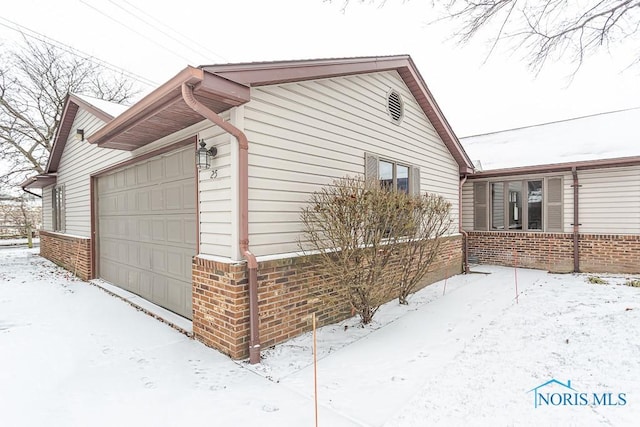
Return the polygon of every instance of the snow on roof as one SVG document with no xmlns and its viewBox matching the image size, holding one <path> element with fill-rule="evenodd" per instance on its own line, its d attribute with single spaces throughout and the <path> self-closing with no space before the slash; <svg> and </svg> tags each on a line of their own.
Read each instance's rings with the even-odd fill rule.
<svg viewBox="0 0 640 427">
<path fill-rule="evenodd" d="M 83 101 L 104 112 L 112 116 L 113 117 L 117 117 L 130 107 L 129 106 L 108 101 L 96 98 L 87 95 L 75 94 L 74 92 L 74 96 L 78 97 Z"/>
<path fill-rule="evenodd" d="M 640 107 L 604 113 L 479 135 L 460 138 L 461 143 L 474 164 L 480 161 L 484 170 L 529 166 L 634 156 L 640 156 Z"/>
</svg>

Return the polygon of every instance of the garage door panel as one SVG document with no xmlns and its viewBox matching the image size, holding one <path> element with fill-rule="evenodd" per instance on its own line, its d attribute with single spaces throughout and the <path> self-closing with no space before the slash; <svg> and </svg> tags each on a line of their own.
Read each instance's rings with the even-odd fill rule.
<svg viewBox="0 0 640 427">
<path fill-rule="evenodd" d="M 137 202 L 138 200 L 137 211 L 140 213 L 145 213 L 151 211 L 151 204 L 150 195 L 147 189 L 143 190 L 137 190 Z"/>
<path fill-rule="evenodd" d="M 167 279 L 167 299 L 170 305 L 170 308 L 174 310 L 178 308 L 185 305 L 185 292 L 184 288 L 181 283 L 175 280 L 171 279 Z"/>
<path fill-rule="evenodd" d="M 153 296 L 152 292 L 153 288 L 153 275 L 148 271 L 139 271 L 139 289 L 140 293 L 139 295 L 148 300 L 152 301 Z"/>
<path fill-rule="evenodd" d="M 181 198 L 182 192 L 182 186 L 173 186 L 165 189 L 165 209 L 172 210 L 178 210 L 182 208 L 183 204 L 182 197 Z"/>
<path fill-rule="evenodd" d="M 183 200 L 183 208 L 191 210 L 195 210 L 196 206 L 196 193 L 195 188 L 191 187 L 190 183 L 185 183 L 182 188 Z"/>
<path fill-rule="evenodd" d="M 139 260 L 140 250 L 140 246 L 135 244 L 129 244 L 128 250 L 128 254 L 127 265 L 136 266 L 140 264 L 140 258 Z"/>
<path fill-rule="evenodd" d="M 183 222 L 184 230 L 184 243 L 191 247 L 195 247 L 196 241 L 196 221 L 193 219 L 187 219 Z"/>
<path fill-rule="evenodd" d="M 151 209 L 152 211 L 156 211 L 163 210 L 164 208 L 164 191 L 160 189 L 152 189 L 151 192 L 150 196 L 151 200 Z"/>
<path fill-rule="evenodd" d="M 128 278 L 128 289 L 132 292 L 138 294 L 139 294 L 139 272 L 135 270 L 130 270 L 127 272 Z"/>
<path fill-rule="evenodd" d="M 184 232 L 185 234 L 184 220 L 174 219 L 168 219 L 166 222 L 167 231 L 166 229 L 167 238 L 166 241 L 174 243 L 184 243 L 185 239 Z"/>
<path fill-rule="evenodd" d="M 162 244 L 166 242 L 165 223 L 165 219 L 157 219 L 152 221 L 152 239 L 154 243 Z"/>
<path fill-rule="evenodd" d="M 184 254 L 179 252 L 169 251 L 167 253 L 167 261 L 168 271 L 173 275 L 183 276 L 185 272 L 184 269 Z"/>
<path fill-rule="evenodd" d="M 165 158 L 165 178 L 169 179 L 174 178 L 181 176 L 182 172 L 181 164 L 180 160 L 180 156 L 173 156 Z"/>
<path fill-rule="evenodd" d="M 164 177 L 163 164 L 164 163 L 162 159 L 159 159 L 150 161 L 147 165 L 149 172 L 149 176 L 151 181 L 159 181 Z"/>
<path fill-rule="evenodd" d="M 148 242 L 152 241 L 151 226 L 150 222 L 143 218 L 141 218 L 137 220 L 138 225 L 139 237 L 140 241 Z"/>
<path fill-rule="evenodd" d="M 137 184 L 143 184 L 148 183 L 149 179 L 148 169 L 145 162 L 145 164 L 141 165 L 135 167 L 136 172 Z"/>
<path fill-rule="evenodd" d="M 193 150 L 189 148 L 179 152 L 160 156 L 98 178 L 98 230 L 99 258 L 98 271 L 101 278 L 188 318 L 192 318 L 191 262 L 195 252 L 196 235 L 195 190 L 195 173 L 193 161 Z"/>
<path fill-rule="evenodd" d="M 130 167 L 125 170 L 125 183 L 127 187 L 132 187 L 136 185 L 137 183 L 137 179 L 136 168 L 134 167 Z"/>
<path fill-rule="evenodd" d="M 151 264 L 154 272 L 165 273 L 167 272 L 166 259 L 167 254 L 165 249 L 157 247 L 152 248 L 152 260 Z"/>
<path fill-rule="evenodd" d="M 169 302 L 167 298 L 167 277 L 153 273 L 152 299 L 154 302 L 160 305 L 168 308 Z"/>
</svg>

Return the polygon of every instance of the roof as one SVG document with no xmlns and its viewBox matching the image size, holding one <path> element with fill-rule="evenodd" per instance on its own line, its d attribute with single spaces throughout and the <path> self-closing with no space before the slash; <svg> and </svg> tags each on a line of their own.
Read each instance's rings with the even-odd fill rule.
<svg viewBox="0 0 640 427">
<path fill-rule="evenodd" d="M 64 106 L 59 128 L 54 138 L 50 155 L 45 169 L 45 173 L 29 178 L 19 185 L 23 188 L 42 188 L 50 185 L 56 183 L 56 174 L 62 154 L 70 133 L 78 111 L 81 108 L 89 112 L 93 115 L 106 123 L 112 120 L 114 116 L 120 114 L 128 108 L 127 106 L 91 97 L 86 95 L 72 94 L 67 96 Z"/>
<path fill-rule="evenodd" d="M 73 94 L 75 97 L 100 110 L 113 118 L 121 114 L 130 107 L 124 104 L 116 103 L 109 101 L 85 95 L 79 94 Z"/>
<path fill-rule="evenodd" d="M 181 97 L 181 87 L 184 82 L 193 87 L 195 97 L 213 111 L 219 113 L 250 101 L 250 87 L 393 70 L 398 72 L 458 164 L 462 173 L 470 173 L 473 169 L 472 164 L 414 64 L 409 55 L 394 56 L 264 62 L 212 65 L 197 67 L 187 67 L 170 80 L 158 88 L 94 134 L 88 136 L 88 141 L 101 147 L 134 150 L 169 134 L 185 128 L 203 120 L 202 116 L 190 109 Z"/>
<path fill-rule="evenodd" d="M 479 175 L 496 174 L 500 171 L 529 171 L 568 168 L 576 166 L 584 168 L 590 165 L 603 167 L 610 163 L 622 164 L 640 158 L 640 107 L 563 120 L 502 131 L 461 138 L 461 143 L 471 158 L 475 161 L 480 161 L 484 169 Z"/>
</svg>

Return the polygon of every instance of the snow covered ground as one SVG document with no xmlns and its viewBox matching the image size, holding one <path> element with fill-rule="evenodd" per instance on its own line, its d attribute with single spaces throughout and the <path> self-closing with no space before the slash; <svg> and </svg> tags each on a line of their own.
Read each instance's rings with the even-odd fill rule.
<svg viewBox="0 0 640 427">
<path fill-rule="evenodd" d="M 483 267 L 476 269 L 488 273 L 454 277 L 435 284 L 414 295 L 407 308 L 392 302 L 382 308 L 372 326 L 359 327 L 355 318 L 318 330 L 318 392 L 320 404 L 320 426 L 532 425 L 634 425 L 640 414 L 640 288 L 621 285 L 631 277 L 603 277 L 608 284 L 588 284 L 586 275 L 551 275 L 535 270 L 517 270 L 519 297 L 515 300 L 515 271 L 509 268 Z M 211 425 L 310 426 L 314 424 L 312 342 L 310 333 L 264 352 L 263 364 L 255 366 L 235 362 L 166 326 L 96 287 L 76 279 L 37 255 L 37 249 L 11 248 L 0 251 L 0 425 L 16 426 L 133 425 L 175 426 L 193 423 Z M 534 404 L 537 391 L 560 396 L 568 392 L 568 403 L 580 403 L 583 393 L 589 404 Z M 535 391 L 529 391 L 553 379 L 559 381 Z M 571 390 L 561 385 L 570 381 Z M 594 392 L 600 400 L 592 402 Z"/>
</svg>

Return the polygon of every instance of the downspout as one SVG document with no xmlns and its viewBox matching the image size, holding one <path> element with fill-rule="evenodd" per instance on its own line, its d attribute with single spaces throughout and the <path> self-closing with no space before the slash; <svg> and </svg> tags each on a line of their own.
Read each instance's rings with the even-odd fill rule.
<svg viewBox="0 0 640 427">
<path fill-rule="evenodd" d="M 572 167 L 573 183 L 573 214 L 574 212 L 573 221 L 573 247 L 574 269 L 576 273 L 580 272 L 579 251 L 579 183 L 577 169 L 576 166 Z"/>
<path fill-rule="evenodd" d="M 464 270 L 465 274 L 469 274 L 470 272 L 468 260 L 468 233 L 463 229 L 462 222 L 462 194 L 463 186 L 467 180 L 467 176 L 466 173 L 460 181 L 459 192 L 459 202 L 458 209 L 459 231 L 463 237 L 463 242 Z"/>
<path fill-rule="evenodd" d="M 251 364 L 260 363 L 260 347 L 258 313 L 257 280 L 257 261 L 255 255 L 251 253 L 249 249 L 248 216 L 248 140 L 245 134 L 239 129 L 223 119 L 217 114 L 195 99 L 192 87 L 183 82 L 182 87 L 182 96 L 186 104 L 195 111 L 233 136 L 237 139 L 239 148 L 239 221 L 240 225 L 239 236 L 239 243 L 242 256 L 247 260 L 249 271 L 249 308 L 250 330 L 249 355 Z"/>
</svg>

